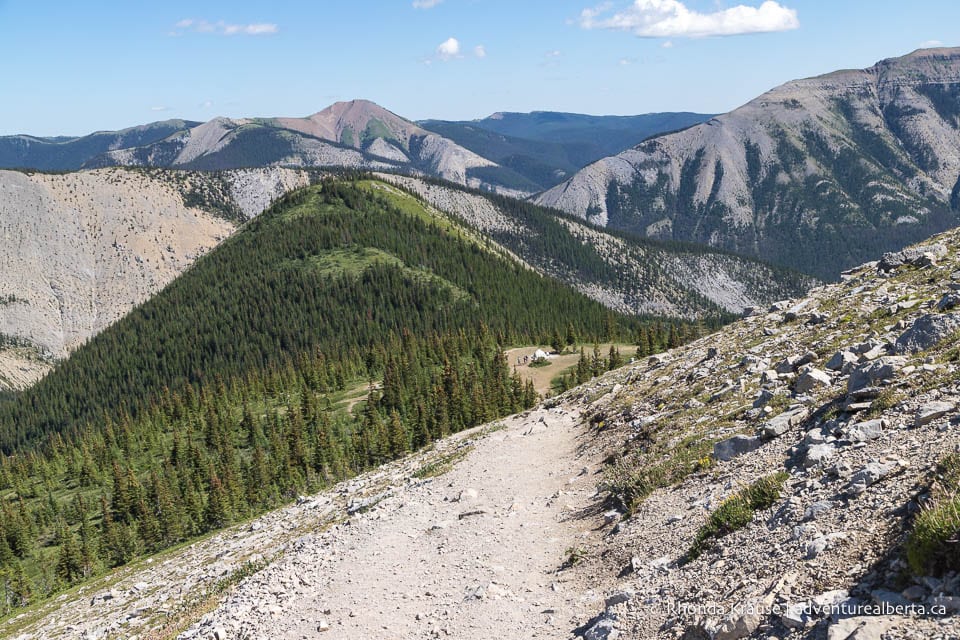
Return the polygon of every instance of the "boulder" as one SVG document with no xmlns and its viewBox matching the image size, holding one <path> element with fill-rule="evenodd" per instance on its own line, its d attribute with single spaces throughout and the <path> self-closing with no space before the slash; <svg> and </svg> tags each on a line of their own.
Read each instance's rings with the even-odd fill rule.
<svg viewBox="0 0 960 640">
<path fill-rule="evenodd" d="M 937 305 L 938 311 L 944 311 L 952 309 L 960 305 L 960 295 L 956 292 L 949 292 L 943 296 Z"/>
<path fill-rule="evenodd" d="M 941 244 L 933 244 L 929 245 L 916 247 L 909 247 L 901 251 L 885 253 L 880 260 L 878 267 L 879 271 L 889 272 L 898 267 L 906 264 L 917 265 L 924 265 L 937 260 L 941 259 L 947 255 L 947 247 Z"/>
<path fill-rule="evenodd" d="M 835 353 L 825 365 L 826 369 L 834 371 L 840 371 L 848 363 L 856 363 L 858 360 L 857 356 L 852 351 L 843 350 Z"/>
<path fill-rule="evenodd" d="M 846 428 L 846 438 L 852 442 L 865 442 L 876 439 L 883 435 L 883 432 L 886 425 L 885 421 L 881 419 L 870 420 L 856 423 Z"/>
<path fill-rule="evenodd" d="M 743 435 L 737 435 L 714 444 L 714 458 L 720 461 L 729 461 L 736 457 L 755 450 L 759 448 L 763 442 L 760 437 Z"/>
<path fill-rule="evenodd" d="M 850 374 L 847 386 L 849 392 L 854 392 L 864 388 L 871 387 L 880 382 L 889 381 L 894 378 L 898 370 L 906 364 L 906 358 L 898 356 L 886 356 L 864 364 L 854 369 Z"/>
<path fill-rule="evenodd" d="M 760 427 L 759 433 L 760 437 L 766 440 L 778 437 L 786 432 L 792 427 L 798 425 L 803 422 L 809 414 L 809 410 L 804 407 L 799 407 L 782 413 L 770 419 Z"/>
<path fill-rule="evenodd" d="M 915 419 L 915 427 L 923 426 L 940 418 L 949 413 L 955 411 L 956 406 L 950 402 L 935 401 L 926 403 L 918 409 Z"/>
<path fill-rule="evenodd" d="M 847 494 L 851 496 L 856 496 L 861 494 L 870 486 L 893 473 L 897 466 L 891 463 L 870 462 L 851 477 L 847 490 Z"/>
<path fill-rule="evenodd" d="M 824 443 L 812 445 L 807 449 L 803 462 L 804 468 L 810 468 L 822 466 L 836 455 L 836 448 L 833 444 Z"/>
<path fill-rule="evenodd" d="M 955 334 L 960 328 L 960 313 L 946 313 L 944 314 L 927 314 L 916 319 L 910 328 L 898 337 L 895 345 L 896 353 L 911 354 L 927 350 L 937 345 L 944 340 Z"/>
<path fill-rule="evenodd" d="M 801 373 L 795 385 L 794 389 L 797 394 L 805 394 L 821 388 L 828 387 L 832 384 L 832 380 L 829 374 L 817 368 L 811 367 Z"/>
</svg>

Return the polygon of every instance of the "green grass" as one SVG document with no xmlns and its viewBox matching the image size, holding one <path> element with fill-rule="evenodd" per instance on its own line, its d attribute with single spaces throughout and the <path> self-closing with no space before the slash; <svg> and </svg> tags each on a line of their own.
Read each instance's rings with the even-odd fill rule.
<svg viewBox="0 0 960 640">
<path fill-rule="evenodd" d="M 745 527 L 753 520 L 754 514 L 758 511 L 769 509 L 779 500 L 783 487 L 789 476 L 788 472 L 782 471 L 764 477 L 747 486 L 725 500 L 721 504 L 709 517 L 707 521 L 699 530 L 686 556 L 687 562 L 697 558 L 712 545 L 713 541 Z"/>
<path fill-rule="evenodd" d="M 455 464 L 463 459 L 474 449 L 472 445 L 458 448 L 458 449 L 426 464 L 415 471 L 412 476 L 418 479 L 424 479 L 441 476 L 445 474 L 451 470 Z"/>
<path fill-rule="evenodd" d="M 528 366 L 538 368 L 546 367 L 551 365 L 553 363 L 549 359 L 545 358 L 535 359 L 530 362 Z"/>
<path fill-rule="evenodd" d="M 683 440 L 667 452 L 661 461 L 651 464 L 639 464 L 622 458 L 607 467 L 603 485 L 617 505 L 628 513 L 633 513 L 642 501 L 658 489 L 676 485 L 692 474 L 710 467 L 712 463 L 711 454 L 715 440 L 698 435 L 692 435 Z"/>
<path fill-rule="evenodd" d="M 937 477 L 933 487 L 933 499 L 931 504 L 917 515 L 905 544 L 906 557 L 911 571 L 918 576 L 941 576 L 952 571 L 960 571 L 960 454 L 952 453 L 943 458 L 937 468 Z"/>
</svg>

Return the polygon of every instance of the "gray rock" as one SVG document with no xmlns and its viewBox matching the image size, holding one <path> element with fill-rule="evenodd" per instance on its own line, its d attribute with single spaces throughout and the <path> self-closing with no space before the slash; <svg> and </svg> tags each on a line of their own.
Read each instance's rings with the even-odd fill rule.
<svg viewBox="0 0 960 640">
<path fill-rule="evenodd" d="M 956 407 L 953 403 L 938 401 L 934 401 L 923 404 L 917 412 L 915 419 L 915 427 L 923 426 L 940 418 L 949 413 L 955 411 Z"/>
<path fill-rule="evenodd" d="M 786 358 L 777 363 L 773 368 L 779 374 L 786 374 L 791 373 L 797 369 L 801 364 L 803 357 L 795 355 Z"/>
<path fill-rule="evenodd" d="M 895 348 L 898 353 L 912 354 L 930 349 L 960 330 L 960 313 L 947 313 L 945 314 L 927 314 L 916 319 L 911 327 L 897 338 Z"/>
<path fill-rule="evenodd" d="M 906 364 L 906 359 L 899 356 L 887 356 L 864 364 L 851 371 L 848 381 L 848 391 L 853 392 L 864 388 L 873 386 L 880 382 L 892 380 L 895 376 L 898 370 Z"/>
<path fill-rule="evenodd" d="M 612 594 L 605 599 L 605 607 L 609 608 L 617 605 L 625 603 L 633 599 L 636 593 L 633 589 L 625 589 L 624 590 L 618 591 Z"/>
<path fill-rule="evenodd" d="M 750 612 L 736 617 L 728 617 L 721 625 L 713 635 L 713 640 L 741 640 L 750 636 L 757 630 L 761 622 L 761 618 L 757 612 Z"/>
<path fill-rule="evenodd" d="M 855 496 L 862 494 L 868 487 L 888 476 L 897 468 L 894 464 L 890 463 L 870 462 L 865 467 L 854 473 L 850 480 L 847 490 L 848 495 Z"/>
<path fill-rule="evenodd" d="M 912 585 L 904 590 L 901 594 L 903 597 L 912 602 L 918 602 L 924 599 L 927 594 L 927 589 L 920 585 Z"/>
<path fill-rule="evenodd" d="M 614 640 L 619 637 L 619 633 L 615 628 L 616 615 L 610 614 L 602 614 L 590 628 L 583 634 L 584 640 Z"/>
<path fill-rule="evenodd" d="M 825 513 L 834 508 L 834 502 L 827 500 L 819 501 L 814 503 L 807 508 L 804 513 L 804 520 L 807 521 L 816 520 L 820 515 Z"/>
<path fill-rule="evenodd" d="M 767 405 L 774 398 L 776 394 L 771 391 L 767 389 L 761 389 L 757 397 L 752 404 L 753 408 L 761 408 Z"/>
<path fill-rule="evenodd" d="M 759 448 L 764 442 L 757 436 L 736 435 L 732 437 L 714 444 L 714 458 L 720 461 L 729 461 L 736 457 L 755 450 Z"/>
<path fill-rule="evenodd" d="M 809 414 L 808 408 L 803 407 L 799 407 L 794 409 L 784 412 L 772 418 L 760 427 L 760 431 L 759 435 L 765 440 L 775 438 L 785 433 L 792 427 L 798 425 L 803 422 Z"/>
<path fill-rule="evenodd" d="M 949 292 L 943 296 L 937 305 L 938 311 L 944 311 L 952 309 L 960 305 L 960 294 L 953 292 Z"/>
<path fill-rule="evenodd" d="M 804 468 L 810 468 L 823 466 L 836 455 L 836 449 L 834 445 L 826 443 L 809 446 L 803 461 Z"/>
<path fill-rule="evenodd" d="M 843 350 L 835 353 L 825 365 L 826 369 L 836 371 L 841 371 L 846 363 L 856 363 L 858 360 L 857 355 L 850 351 Z"/>
<path fill-rule="evenodd" d="M 825 372 L 816 368 L 809 368 L 800 375 L 795 385 L 795 389 L 796 393 L 801 394 L 808 393 L 820 388 L 829 387 L 832 383 L 831 377 Z"/>
<path fill-rule="evenodd" d="M 880 419 L 874 419 L 867 421 L 856 423 L 846 428 L 846 437 L 852 442 L 865 442 L 876 439 L 882 436 L 886 424 L 884 420 Z"/>
<path fill-rule="evenodd" d="M 873 616 L 861 616 L 857 617 L 840 618 L 830 624 L 827 636 L 828 640 L 881 640 L 884 634 L 893 627 L 894 621 L 889 618 Z"/>
<path fill-rule="evenodd" d="M 919 247 L 909 247 L 901 251 L 886 253 L 882 256 L 878 266 L 879 271 L 888 272 L 904 264 L 921 265 L 927 264 L 931 260 L 936 260 L 941 259 L 947 255 L 947 248 L 941 244 L 933 244 Z"/>
<path fill-rule="evenodd" d="M 809 606 L 805 603 L 796 603 L 798 604 L 789 605 L 781 616 L 781 622 L 787 627 L 793 629 L 801 629 L 805 628 L 810 620 L 809 612 Z"/>
</svg>

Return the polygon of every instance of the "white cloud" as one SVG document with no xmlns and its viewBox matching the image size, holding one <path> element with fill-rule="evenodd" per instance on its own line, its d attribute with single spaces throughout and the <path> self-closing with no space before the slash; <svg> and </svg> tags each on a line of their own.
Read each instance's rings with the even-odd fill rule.
<svg viewBox="0 0 960 640">
<path fill-rule="evenodd" d="M 919 48 L 935 48 L 943 46 L 943 42 L 939 40 L 933 39 L 932 40 L 928 40 L 920 43 Z"/>
<path fill-rule="evenodd" d="M 444 0 L 413 0 L 412 6 L 416 9 L 430 9 L 442 3 Z"/>
<path fill-rule="evenodd" d="M 674 45 L 672 41 L 668 40 L 664 42 L 661 45 L 662 48 L 672 48 Z"/>
<path fill-rule="evenodd" d="M 484 45 L 476 45 L 473 50 L 475 57 L 480 58 L 485 58 L 487 54 L 486 50 Z"/>
<path fill-rule="evenodd" d="M 460 43 L 456 38 L 450 37 L 439 45 L 436 49 L 436 56 L 443 60 L 449 60 L 460 56 Z"/>
<path fill-rule="evenodd" d="M 171 111 L 170 107 L 166 106 L 154 106 L 150 107 L 150 111 L 158 112 Z"/>
<path fill-rule="evenodd" d="M 556 58 L 561 56 L 562 55 L 561 51 L 557 50 L 553 50 L 546 53 L 546 56 L 550 58 Z"/>
<path fill-rule="evenodd" d="M 183 19 L 174 24 L 175 30 L 170 35 L 181 35 L 187 31 L 204 34 L 210 34 L 230 36 L 237 35 L 248 35 L 252 36 L 263 35 L 272 35 L 279 32 L 278 24 L 271 23 L 260 23 L 238 24 L 228 23 L 224 21 L 210 22 L 205 20 Z"/>
<path fill-rule="evenodd" d="M 766 0 L 758 7 L 739 5 L 709 13 L 702 13 L 689 9 L 680 0 L 635 0 L 631 6 L 622 11 L 607 15 L 611 8 L 610 3 L 582 10 L 579 22 L 580 26 L 587 29 L 607 29 L 629 31 L 640 37 L 691 37 L 726 36 L 791 30 L 800 27 L 796 10 L 788 8 L 773 0 Z"/>
<path fill-rule="evenodd" d="M 199 105 L 201 108 L 208 109 L 213 107 L 215 103 L 211 100 L 206 100 Z"/>
</svg>

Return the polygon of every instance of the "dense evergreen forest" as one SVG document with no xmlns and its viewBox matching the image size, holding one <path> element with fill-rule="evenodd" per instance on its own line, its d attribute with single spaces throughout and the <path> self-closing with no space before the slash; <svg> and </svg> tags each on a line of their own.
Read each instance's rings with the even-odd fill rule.
<svg viewBox="0 0 960 640">
<path fill-rule="evenodd" d="M 34 387 L 0 404 L 0 435 L 6 455 L 0 458 L 0 611 L 9 611 L 136 558 L 269 509 L 306 491 L 314 491 L 423 446 L 442 436 L 531 406 L 538 397 L 509 367 L 503 352 L 505 345 L 617 339 L 640 342 L 643 354 L 676 344 L 696 333 L 692 325 L 622 317 L 557 282 L 544 278 L 504 257 L 469 230 L 430 215 L 414 198 L 380 182 L 332 179 L 287 196 L 154 297 L 88 343 Z M 359 389 L 365 399 L 351 406 L 340 401 L 346 392 Z"/>
</svg>

